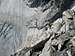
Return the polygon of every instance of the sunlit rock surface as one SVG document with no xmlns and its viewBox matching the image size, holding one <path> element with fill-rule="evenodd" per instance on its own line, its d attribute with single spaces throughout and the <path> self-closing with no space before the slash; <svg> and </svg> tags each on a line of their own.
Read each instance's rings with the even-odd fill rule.
<svg viewBox="0 0 75 56">
<path fill-rule="evenodd" d="M 51 42 L 50 40 L 52 36 L 52 38 L 56 36 L 60 36 L 60 34 L 63 34 L 65 32 L 65 23 L 62 24 L 63 21 L 62 20 L 63 19 L 62 12 L 67 9 L 70 9 L 73 6 L 72 10 L 74 10 L 74 4 L 72 0 L 59 0 L 57 1 L 57 0 L 0 0 L 0 56 L 10 56 L 11 55 L 11 56 L 13 55 L 16 56 L 17 55 L 17 56 L 42 56 L 43 55 L 43 56 L 46 56 L 44 54 L 47 54 L 48 53 L 49 54 L 49 52 L 52 53 L 52 51 L 51 50 L 54 50 L 54 47 L 48 46 L 49 45 L 48 42 L 50 43 Z M 58 37 L 59 43 L 57 43 L 58 47 L 60 47 L 58 50 L 61 49 L 61 44 L 59 44 L 60 43 L 60 40 L 61 42 L 67 41 L 65 39 L 64 41 L 61 41 L 61 37 Z M 70 34 L 72 34 L 73 35 L 74 31 L 70 31 Z M 54 43 L 55 39 L 54 38 L 52 42 Z M 51 50 L 48 49 L 47 47 L 50 47 Z M 65 50 L 61 51 L 62 54 Z M 62 37 L 65 37 L 65 36 L 61 35 Z M 44 51 L 43 50 L 45 50 L 46 53 L 44 53 Z M 46 51 L 49 50 L 49 52 L 46 52 Z M 73 50 L 72 54 L 75 51 Z M 58 25 L 55 25 L 55 24 L 58 24 Z M 62 45 L 65 45 L 62 43 Z M 59 52 L 56 52 L 59 53 L 61 55 Z M 71 5 L 72 3 L 73 5 Z M 23 52 L 21 52 L 23 50 Z M 57 22 L 57 23 L 54 23 Z M 26 48 L 26 47 L 28 47 Z M 47 48 L 47 50 L 46 49 Z M 14 54 L 14 53 L 16 53 Z M 59 24 L 60 23 L 60 24 Z M 53 28 L 52 27 L 53 27 Z M 52 29 L 51 28 L 52 28 Z M 50 42 L 49 41 L 50 41 Z M 73 49 L 73 48 L 72 49 Z M 57 51 L 57 50 L 56 50 Z M 70 52 L 69 52 L 70 53 Z M 44 53 L 44 54 L 43 53 Z M 57 54 L 58 55 L 58 54 Z M 68 54 L 69 55 L 69 54 Z M 74 55 L 74 54 L 73 55 Z"/>
</svg>

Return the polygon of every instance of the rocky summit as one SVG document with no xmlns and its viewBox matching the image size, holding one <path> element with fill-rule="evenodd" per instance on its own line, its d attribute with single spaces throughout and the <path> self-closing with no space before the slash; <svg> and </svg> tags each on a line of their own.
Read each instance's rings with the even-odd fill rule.
<svg viewBox="0 0 75 56">
<path fill-rule="evenodd" d="M 0 0 L 0 56 L 75 56 L 75 0 Z"/>
</svg>

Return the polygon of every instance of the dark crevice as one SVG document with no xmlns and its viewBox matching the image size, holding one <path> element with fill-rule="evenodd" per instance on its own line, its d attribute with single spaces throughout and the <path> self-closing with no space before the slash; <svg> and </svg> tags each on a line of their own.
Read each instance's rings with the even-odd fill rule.
<svg viewBox="0 0 75 56">
<path fill-rule="evenodd" d="M 41 11 L 44 12 L 52 6 L 53 6 L 54 2 L 55 1 L 51 1 L 50 5 L 46 7 Z"/>
<path fill-rule="evenodd" d="M 33 53 L 42 51 L 42 50 L 44 47 L 45 43 L 49 40 L 51 36 L 50 37 L 42 41 L 31 48 L 32 50 L 30 56 L 34 55 L 33 54 Z M 38 55 L 39 55 L 39 54 L 38 53 Z"/>
<path fill-rule="evenodd" d="M 73 18 L 69 18 L 67 19 L 73 20 Z"/>
<path fill-rule="evenodd" d="M 62 10 L 62 11 L 70 8 L 73 3 L 74 0 L 29 0 L 28 2 L 30 3 L 31 2 L 33 3 L 29 4 L 29 7 L 33 8 L 36 7 L 36 8 L 40 6 L 42 7 L 49 3 L 51 1 L 52 1 L 51 4 L 51 6 L 54 2 L 55 4 L 55 6 L 61 10 Z M 50 5 L 49 7 L 51 7 Z"/>
<path fill-rule="evenodd" d="M 66 44 L 71 40 L 69 39 L 65 41 L 60 50 L 61 51 L 65 49 L 66 47 L 67 49 Z"/>
<path fill-rule="evenodd" d="M 58 45 L 51 45 L 56 49 L 54 50 L 58 50 Z"/>
<path fill-rule="evenodd" d="M 62 11 L 57 12 L 52 18 L 51 18 L 45 21 L 45 22 L 49 21 L 47 22 L 52 23 L 55 21 L 59 18 L 62 17 Z"/>
<path fill-rule="evenodd" d="M 33 3 L 31 4 L 30 5 L 31 8 L 42 6 L 43 6 L 47 4 L 49 4 L 47 3 L 51 0 L 30 0 L 28 1 Z"/>
<path fill-rule="evenodd" d="M 42 51 L 42 49 L 43 49 L 45 44 L 50 38 L 50 37 L 42 41 L 36 45 L 32 47 L 32 51 L 39 52 L 37 51 Z"/>
<path fill-rule="evenodd" d="M 58 1 L 56 0 L 56 3 L 55 4 L 57 6 L 57 8 L 59 8 L 59 11 L 54 16 L 47 20 L 46 21 L 49 21 L 50 23 L 53 23 L 55 20 L 57 20 L 57 19 L 62 17 L 62 12 L 64 11 L 71 8 L 71 6 L 74 0 L 65 0 L 63 1 L 63 0 L 61 1 L 61 0 Z M 59 3 L 59 1 L 61 2 Z M 56 4 L 58 4 L 58 6 Z M 60 7 L 58 7 L 59 5 Z M 60 4 L 61 3 L 61 4 Z"/>
</svg>

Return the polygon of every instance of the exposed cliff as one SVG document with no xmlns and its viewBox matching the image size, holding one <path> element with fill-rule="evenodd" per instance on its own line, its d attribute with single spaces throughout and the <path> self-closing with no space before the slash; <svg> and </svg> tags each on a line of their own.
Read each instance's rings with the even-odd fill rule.
<svg viewBox="0 0 75 56">
<path fill-rule="evenodd" d="M 72 0 L 57 0 L 59 1 L 53 0 L 28 0 L 26 3 L 28 4 L 25 4 L 31 8 L 35 8 L 36 13 L 33 17 L 32 15 L 30 22 L 29 20 L 27 25 L 26 25 L 28 28 L 26 40 L 25 44 L 27 48 L 24 48 L 20 50 L 13 55 L 13 54 L 10 56 L 74 56 L 75 54 L 75 40 L 74 42 L 75 36 L 74 38 L 75 34 L 75 27 L 74 22 L 75 18 L 74 5 Z M 71 7 L 72 6 L 74 7 Z"/>
<path fill-rule="evenodd" d="M 72 55 L 74 55 L 75 54 L 74 51 L 74 47 L 72 48 L 66 48 L 69 46 L 68 42 L 71 42 L 71 45 L 74 46 L 74 43 L 72 40 L 74 40 L 74 30 L 72 26 L 71 26 L 72 30 L 69 30 L 69 31 L 67 34 L 65 28 L 66 22 L 68 21 L 63 20 L 63 18 L 67 18 L 62 14 L 64 10 L 70 9 L 70 11 L 73 11 L 70 15 L 72 14 L 73 15 L 74 15 L 74 11 L 73 12 L 74 9 L 74 1 L 72 0 L 0 0 L 0 28 L 0 56 L 17 56 L 15 55 L 20 56 L 49 56 L 51 55 L 56 56 L 57 55 L 61 56 L 65 54 L 63 53 L 67 53 L 65 55 L 66 55 L 70 56 L 71 54 L 70 53 L 71 49 L 72 49 Z M 69 23 L 66 24 L 70 25 L 68 24 L 74 25 L 71 22 L 72 22 L 74 21 L 72 21 Z M 69 29 L 68 26 L 66 26 L 66 28 L 67 29 Z M 71 19 L 73 18 L 68 18 Z M 68 15 L 69 15 L 69 14 L 66 14 Z M 74 16 L 73 17 L 74 19 Z M 54 54 L 51 54 L 52 53 Z"/>
</svg>

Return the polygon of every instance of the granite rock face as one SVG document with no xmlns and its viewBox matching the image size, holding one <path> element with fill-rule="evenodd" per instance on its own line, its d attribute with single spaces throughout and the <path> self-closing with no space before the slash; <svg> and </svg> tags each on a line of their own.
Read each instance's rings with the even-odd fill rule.
<svg viewBox="0 0 75 56">
<path fill-rule="evenodd" d="M 57 0 L 59 1 L 55 0 L 0 0 L 0 56 L 74 56 L 75 52 L 74 41 L 75 30 L 73 26 L 74 26 L 75 15 L 74 14 L 74 5 L 73 0 Z M 61 14 L 66 11 L 67 11 L 68 8 L 69 10 L 69 11 L 73 10 L 73 14 L 69 14 L 73 16 L 73 18 L 69 18 L 66 16 L 70 16 L 68 14 L 66 15 Z M 65 20 L 65 17 L 68 21 L 69 20 L 69 22 Z M 69 19 L 73 19 L 74 20 L 71 20 Z M 70 8 L 73 7 L 72 9 Z M 69 30 L 66 30 L 67 29 Z"/>
<path fill-rule="evenodd" d="M 69 23 L 68 25 L 66 24 L 67 22 L 65 22 L 66 21 L 66 19 L 69 20 L 69 22 L 71 22 L 74 23 L 73 19 L 74 20 L 74 18 L 72 17 L 72 18 L 69 18 L 67 17 L 69 15 L 75 16 L 74 14 L 73 15 L 72 14 L 67 14 L 67 16 L 65 15 L 62 16 L 62 18 L 59 18 L 57 20 L 52 23 L 51 28 L 50 25 L 48 24 L 48 26 L 46 26 L 47 27 L 45 31 L 48 31 L 46 33 L 44 33 L 44 30 L 42 34 L 40 33 L 40 30 L 38 30 L 36 29 L 36 31 L 35 30 L 30 31 L 30 34 L 28 35 L 28 37 L 30 36 L 30 37 L 32 37 L 32 39 L 29 38 L 27 38 L 31 40 L 28 40 L 28 42 L 25 43 L 28 43 L 29 42 L 29 44 L 31 44 L 30 46 L 28 46 L 28 48 L 26 48 L 26 49 L 28 49 L 28 51 L 25 50 L 23 51 L 23 49 L 15 53 L 14 55 L 11 55 L 11 56 L 74 56 L 75 55 L 75 28 L 74 28 L 74 24 Z M 67 25 L 69 27 L 68 30 L 66 28 Z M 46 34 L 46 33 L 49 32 L 46 36 L 44 35 L 43 34 Z M 69 13 L 69 11 L 71 11 L 71 10 L 68 11 L 68 10 L 66 10 L 67 11 L 67 13 Z M 63 16 L 66 17 L 66 19 L 65 18 L 63 18 Z M 39 38 L 38 37 L 36 37 L 36 35 L 39 36 Z M 42 35 L 40 36 L 40 34 Z M 18 53 L 20 53 L 19 55 Z M 64 25 L 66 25 L 64 26 Z M 56 30 L 54 31 L 54 30 Z M 32 32 L 32 31 L 34 31 Z M 37 32 L 35 33 L 35 32 Z M 35 34 L 33 35 L 33 34 Z M 42 38 L 44 38 L 42 39 Z M 40 40 L 42 40 L 40 41 Z M 32 42 L 34 42 L 32 43 Z M 35 29 L 35 28 L 34 28 Z M 42 29 L 41 29 L 42 30 Z M 29 32 L 28 32 L 29 33 Z M 39 32 L 39 33 L 38 32 Z M 44 36 L 45 36 L 45 37 Z M 29 42 L 30 41 L 30 42 Z M 25 48 L 24 48 L 25 49 Z M 28 48 L 29 48 L 29 49 Z M 23 55 L 24 54 L 24 55 Z"/>
<path fill-rule="evenodd" d="M 59 34 L 61 30 L 62 32 L 62 28 L 60 31 L 61 26 L 64 25 L 63 20 L 64 19 L 60 17 L 62 17 L 62 12 L 68 8 L 65 6 L 72 4 L 71 3 L 74 1 L 67 0 L 69 1 L 65 0 L 67 1 L 63 0 L 58 0 L 60 1 L 52 0 L 39 0 L 41 1 L 37 0 L 27 0 L 27 3 L 26 1 L 27 4 L 25 4 L 31 8 L 36 8 L 37 10 L 36 9 L 36 14 L 32 16 L 30 21 L 26 22 L 29 24 L 25 25 L 28 27 L 28 31 L 26 39 L 26 41 L 29 41 L 27 43 L 29 42 L 32 43 L 32 44 L 37 42 L 38 41 L 45 40 L 43 39 L 48 38 L 49 34 L 53 31 L 54 32 L 58 32 Z M 44 9 L 46 11 L 43 11 L 43 7 Z M 65 31 L 64 29 L 63 33 Z M 25 45 L 27 46 L 28 44 Z M 66 5 L 65 3 L 66 1 Z M 71 7 L 67 7 L 69 8 Z M 46 8 L 47 7 L 49 8 Z M 67 8 L 64 8 L 65 7 Z M 54 22 L 56 23 L 53 23 Z M 53 29 L 50 29 L 51 28 Z"/>
</svg>

